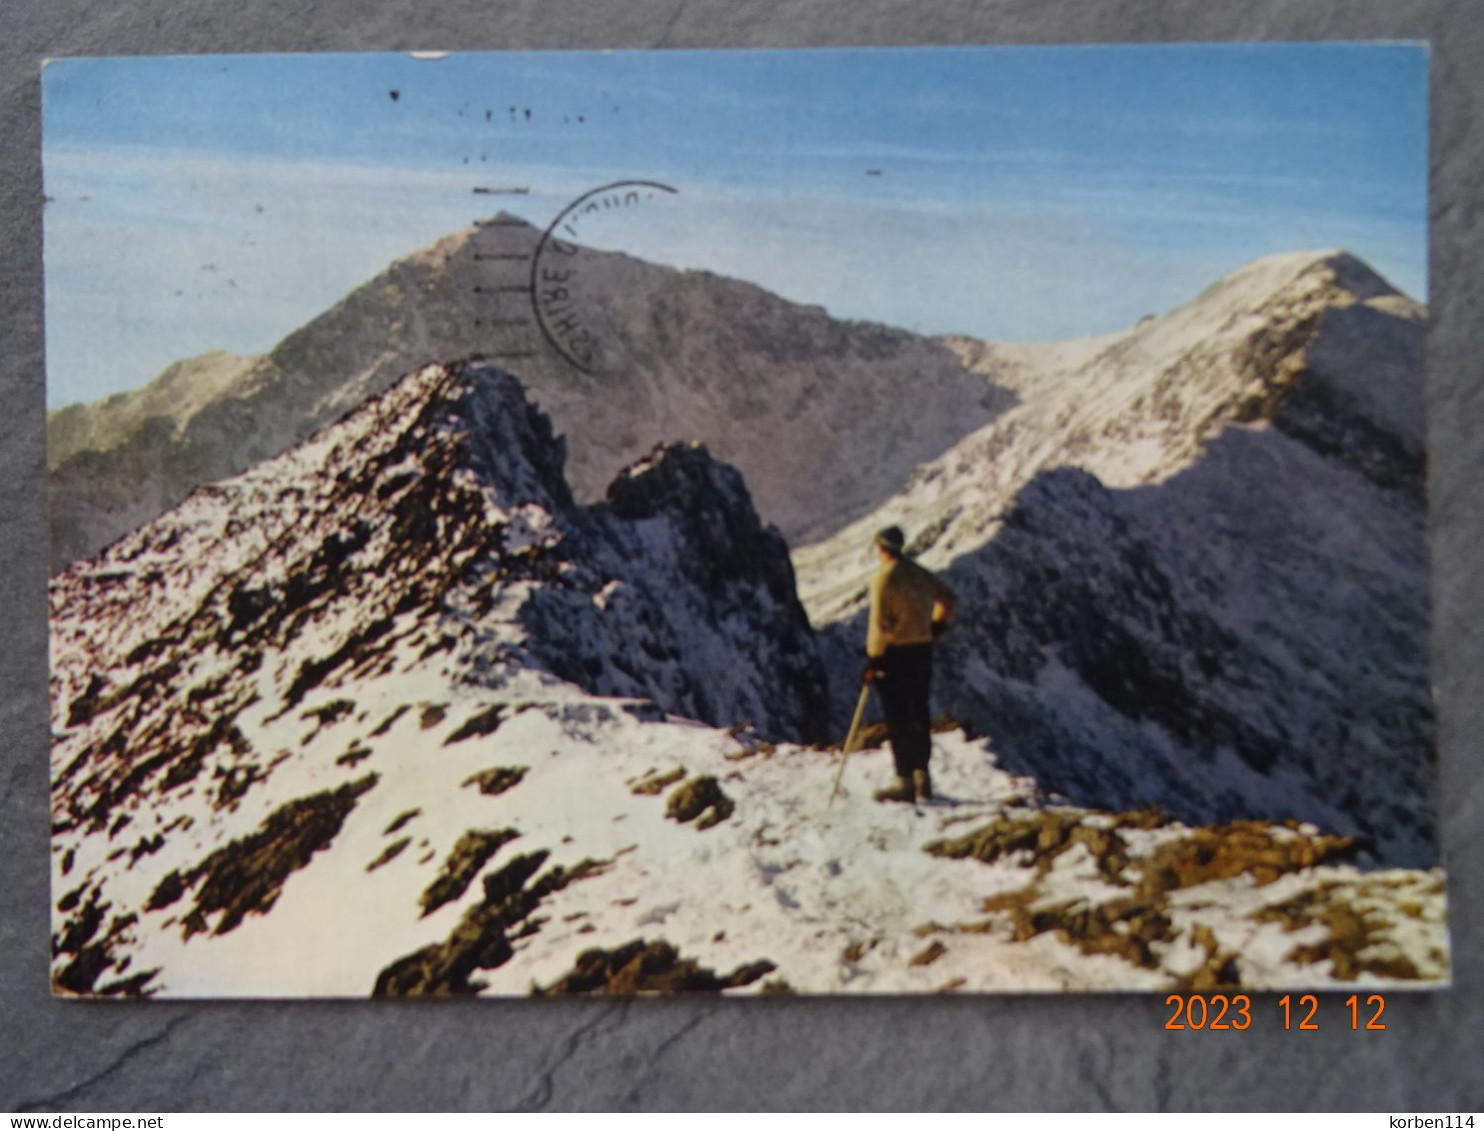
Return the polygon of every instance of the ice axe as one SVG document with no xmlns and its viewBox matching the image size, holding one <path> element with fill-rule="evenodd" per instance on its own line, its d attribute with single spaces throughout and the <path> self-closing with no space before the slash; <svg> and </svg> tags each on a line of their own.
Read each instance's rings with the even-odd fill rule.
<svg viewBox="0 0 1484 1131">
<path fill-rule="evenodd" d="M 870 691 L 870 683 L 862 685 L 861 693 L 855 710 L 850 729 L 842 749 L 842 757 L 833 784 L 827 805 L 832 804 L 838 790 L 846 762 L 858 736 L 861 722 Z"/>
</svg>

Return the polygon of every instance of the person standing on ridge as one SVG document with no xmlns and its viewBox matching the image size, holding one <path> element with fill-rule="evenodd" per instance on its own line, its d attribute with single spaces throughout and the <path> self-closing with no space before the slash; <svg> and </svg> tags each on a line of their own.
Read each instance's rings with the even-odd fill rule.
<svg viewBox="0 0 1484 1131">
<path fill-rule="evenodd" d="M 874 540 L 882 564 L 870 587 L 870 609 L 866 647 L 868 662 L 862 679 L 880 691 L 897 778 L 892 786 L 874 794 L 878 801 L 930 800 L 933 796 L 929 766 L 931 751 L 931 719 L 929 707 L 933 643 L 946 629 L 958 602 L 952 590 L 925 568 L 904 557 L 904 532 L 897 526 L 882 529 Z"/>
</svg>

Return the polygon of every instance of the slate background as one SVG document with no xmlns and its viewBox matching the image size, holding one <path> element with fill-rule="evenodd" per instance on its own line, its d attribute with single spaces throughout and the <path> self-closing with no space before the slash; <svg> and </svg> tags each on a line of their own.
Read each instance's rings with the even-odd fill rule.
<svg viewBox="0 0 1484 1131">
<path fill-rule="evenodd" d="M 1481 301 L 1480 181 L 1484 179 L 1484 25 L 1470 0 L 918 0 L 579 2 L 575 0 L 385 0 L 7 0 L 0 16 L 0 534 L 0 1106 L 9 1111 L 615 1109 L 1072 1109 L 1477 1111 L 1484 1107 L 1481 852 L 1484 800 L 1479 736 L 1484 733 L 1484 511 L 1484 384 L 1478 381 Z M 1432 550 L 1435 568 L 1435 675 L 1440 705 L 1443 821 L 1456 965 L 1452 991 L 1390 995 L 1385 1033 L 1349 1032 L 1339 994 L 1325 999 L 1327 1027 L 1316 1033 L 1282 1032 L 1272 995 L 1258 997 L 1254 1027 L 1245 1033 L 1167 1032 L 1158 996 L 720 1001 L 380 1003 L 81 1003 L 51 1000 L 47 991 L 47 748 L 39 60 L 60 55 L 326 50 L 703 47 L 1319 38 L 1429 39 L 1433 45 L 1432 328 L 1429 345 Z"/>
</svg>

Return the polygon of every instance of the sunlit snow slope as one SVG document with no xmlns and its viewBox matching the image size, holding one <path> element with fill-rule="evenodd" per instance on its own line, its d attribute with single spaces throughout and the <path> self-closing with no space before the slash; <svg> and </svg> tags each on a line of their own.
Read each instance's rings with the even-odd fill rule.
<svg viewBox="0 0 1484 1131">
<path fill-rule="evenodd" d="M 824 716 L 823 675 L 780 537 L 757 521 L 739 475 L 691 445 L 659 449 L 623 474 L 597 507 L 574 506 L 561 474 L 562 446 L 508 373 L 472 365 L 424 368 L 284 455 L 207 489 L 53 582 L 53 984 L 72 994 L 242 995 L 1038 989 L 1441 981 L 1448 970 L 1439 872 L 1358 869 L 1355 844 L 1308 827 L 1249 822 L 1204 829 L 1178 824 L 1154 809 L 1101 813 L 1059 802 L 1003 768 L 995 742 L 947 728 L 937 736 L 938 803 L 918 811 L 867 799 L 886 766 L 879 752 L 852 759 L 840 797 L 828 801 L 838 755 L 804 742 Z"/>
</svg>

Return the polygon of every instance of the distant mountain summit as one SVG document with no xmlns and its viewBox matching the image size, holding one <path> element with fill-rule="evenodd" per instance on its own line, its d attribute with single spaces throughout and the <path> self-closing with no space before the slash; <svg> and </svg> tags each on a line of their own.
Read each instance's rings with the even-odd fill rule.
<svg viewBox="0 0 1484 1131">
<path fill-rule="evenodd" d="M 578 498 L 597 499 L 618 471 L 662 441 L 700 441 L 744 472 L 760 513 L 791 538 L 827 532 L 891 494 L 909 471 L 1005 408 L 1014 399 L 972 375 L 944 344 L 890 327 L 834 320 L 823 309 L 790 303 L 758 287 L 707 273 L 661 267 L 620 254 L 576 248 L 563 265 L 581 267 L 581 319 L 605 364 L 591 374 L 575 368 L 546 341 L 533 317 L 529 285 L 539 231 L 503 213 L 400 260 L 255 359 L 216 354 L 176 364 L 142 390 L 51 413 L 48 420 L 51 557 L 54 570 L 87 556 L 181 500 L 196 486 L 239 473 L 297 443 L 420 365 L 480 355 L 514 372 L 569 442 L 569 476 Z"/>
<path fill-rule="evenodd" d="M 1424 498 L 1422 308 L 1347 253 L 1286 254 L 1250 264 L 1182 306 L 1119 335 L 1046 346 L 951 341 L 973 369 L 1018 395 L 1018 405 L 914 472 L 902 494 L 828 541 L 795 551 L 802 596 L 834 659 L 836 712 L 858 670 L 868 569 L 860 548 L 887 522 L 906 527 L 915 552 L 961 591 L 962 616 L 940 651 L 938 706 L 991 736 L 1006 765 L 1083 804 L 1119 806 L 1154 800 L 1189 821 L 1256 815 L 1294 817 L 1362 836 L 1381 860 L 1414 863 L 1435 859 L 1433 714 L 1428 673 L 1428 593 Z"/>
<path fill-rule="evenodd" d="M 173 363 L 144 388 L 114 395 L 90 404 L 73 404 L 47 414 L 47 455 L 49 467 L 58 466 L 80 452 L 106 452 L 128 443 L 136 433 L 152 430 L 162 441 L 175 437 L 197 411 L 231 389 L 235 383 L 252 365 L 252 360 L 222 350 Z"/>
</svg>

